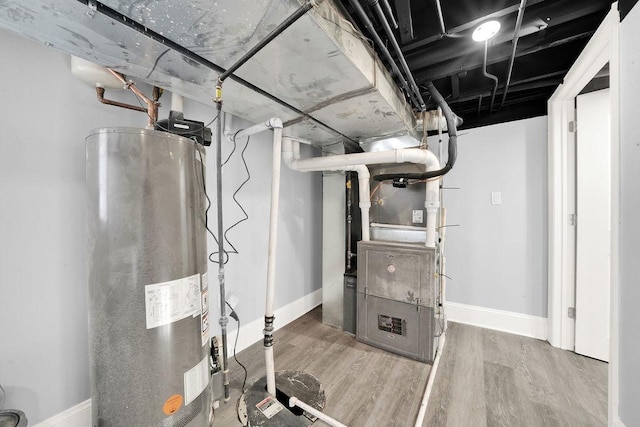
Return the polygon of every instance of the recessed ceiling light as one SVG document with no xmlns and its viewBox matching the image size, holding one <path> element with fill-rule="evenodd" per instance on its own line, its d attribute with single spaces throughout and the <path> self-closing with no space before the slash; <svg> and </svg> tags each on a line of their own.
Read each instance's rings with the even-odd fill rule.
<svg viewBox="0 0 640 427">
<path fill-rule="evenodd" d="M 497 34 L 500 28 L 500 22 L 494 20 L 490 21 L 487 21 L 479 25 L 474 31 L 472 35 L 472 39 L 477 42 L 483 42 L 488 40 Z"/>
</svg>

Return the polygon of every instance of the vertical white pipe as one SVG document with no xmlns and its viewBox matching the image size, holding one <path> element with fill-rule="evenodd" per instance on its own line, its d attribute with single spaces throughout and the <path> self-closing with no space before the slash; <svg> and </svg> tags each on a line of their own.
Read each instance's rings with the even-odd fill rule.
<svg viewBox="0 0 640 427">
<path fill-rule="evenodd" d="M 271 191 L 271 198 L 270 221 L 267 272 L 267 284 L 265 310 L 265 317 L 269 318 L 273 317 L 273 308 L 275 289 L 275 280 L 278 218 L 279 206 L 280 174 L 281 168 L 282 126 L 273 128 L 273 165 Z M 275 376 L 272 341 L 267 346 L 267 336 L 270 336 L 273 331 L 272 324 L 271 329 L 265 324 L 265 357 L 267 384 L 267 392 L 274 396 L 276 395 Z"/>
<path fill-rule="evenodd" d="M 436 243 L 437 214 L 440 206 L 439 197 L 439 178 L 433 178 L 428 180 L 426 184 L 425 204 L 426 214 L 426 236 L 425 247 L 435 247 Z"/>
<path fill-rule="evenodd" d="M 353 168 L 358 172 L 359 188 L 359 207 L 361 211 L 362 241 L 370 241 L 370 209 L 371 205 L 370 196 L 370 176 L 368 168 L 364 165 L 360 165 Z"/>
<path fill-rule="evenodd" d="M 423 397 L 415 423 L 415 427 L 422 427 L 428 404 L 433 387 L 441 355 L 444 347 L 445 339 L 445 334 L 443 333 L 440 337 L 436 356 L 430 372 L 425 390 Z"/>
<path fill-rule="evenodd" d="M 170 110 L 173 111 L 182 113 L 184 112 L 183 101 L 183 97 L 173 92 L 171 94 L 171 106 Z"/>
<path fill-rule="evenodd" d="M 267 389 L 268 393 L 275 397 L 276 395 L 275 372 L 275 365 L 273 353 L 273 346 L 269 346 L 264 348 L 265 356 L 265 362 L 267 385 Z"/>
<path fill-rule="evenodd" d="M 359 207 L 361 211 L 362 235 L 362 241 L 370 241 L 370 209 L 371 205 L 369 193 L 370 189 L 370 174 L 366 165 L 360 164 L 341 166 L 310 165 L 301 170 L 298 166 L 298 162 L 300 159 L 300 142 L 285 138 L 283 145 L 283 161 L 291 169 L 303 172 L 322 171 L 354 171 L 358 173 L 359 189 Z"/>
<path fill-rule="evenodd" d="M 424 164 L 427 171 L 440 169 L 440 163 L 434 153 L 428 150 L 412 149 L 399 149 L 387 151 L 338 155 L 303 159 L 299 159 L 299 142 L 286 139 L 284 147 L 284 160 L 288 167 L 303 172 L 327 170 L 359 170 L 353 167 L 363 167 L 367 164 L 402 163 L 408 162 Z M 435 247 L 436 241 L 437 212 L 440 206 L 439 198 L 439 179 L 435 178 L 426 182 L 425 207 L 427 212 L 426 225 L 427 238 L 425 243 L 426 247 Z M 368 195 L 368 189 L 364 192 L 363 181 L 360 181 L 360 192 L 367 195 L 365 200 L 360 199 L 360 205 L 363 215 L 363 240 L 369 239 L 369 227 L 365 227 L 365 215 L 368 223 L 369 210 L 371 205 Z"/>
</svg>

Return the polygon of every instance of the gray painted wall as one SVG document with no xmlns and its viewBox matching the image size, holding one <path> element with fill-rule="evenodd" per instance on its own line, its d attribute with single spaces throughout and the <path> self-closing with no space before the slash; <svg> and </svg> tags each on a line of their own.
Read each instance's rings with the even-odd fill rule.
<svg viewBox="0 0 640 427">
<path fill-rule="evenodd" d="M 640 300 L 640 264 L 638 258 L 640 254 L 640 138 L 640 83 L 638 79 L 640 75 L 640 46 L 638 42 L 640 35 L 640 6 L 636 5 L 621 23 L 620 45 L 620 86 L 620 226 L 619 290 L 619 416 L 627 427 L 640 426 L 640 365 L 638 361 L 640 353 L 640 312 L 637 307 Z"/>
<path fill-rule="evenodd" d="M 89 386 L 85 252 L 85 176 L 84 139 L 89 130 L 97 127 L 120 126 L 143 126 L 146 122 L 144 115 L 98 104 L 92 87 L 75 79 L 70 73 L 68 56 L 0 30 L 0 54 L 7 59 L 0 68 L 0 113 L 4 119 L 0 133 L 0 284 L 0 382 L 8 392 L 5 406 L 24 410 L 32 425 L 89 398 Z M 320 174 L 301 174 L 283 169 L 282 178 L 278 277 L 277 308 L 321 288 L 321 268 L 322 179 Z M 226 268 L 228 290 L 239 297 L 238 314 L 244 324 L 262 317 L 264 308 L 264 285 L 266 281 L 267 230 L 271 173 L 271 136 L 266 133 L 252 138 L 246 157 L 253 178 L 238 195 L 251 219 L 228 234 L 241 255 L 232 257 Z M 231 200 L 231 194 L 245 177 L 239 159 L 233 159 L 225 172 L 225 221 L 228 225 L 240 218 L 240 211 Z M 214 116 L 213 108 L 186 101 L 185 112 L 188 118 L 208 121 Z M 214 149 L 208 149 L 209 168 L 207 174 L 210 191 L 214 189 Z M 211 299 L 212 332 L 217 334 L 217 294 Z M 132 103 L 136 101 L 130 93 L 107 92 L 110 96 Z M 246 126 L 247 122 L 234 120 L 231 130 Z M 217 277 L 216 266 L 210 263 L 211 282 Z M 169 93 L 161 100 L 169 106 Z M 231 147 L 228 143 L 224 148 L 227 153 Z M 163 107 L 161 116 L 168 113 Z"/>
<path fill-rule="evenodd" d="M 547 117 L 538 117 L 508 123 L 461 131 L 459 139 L 459 153 L 456 166 L 445 178 L 444 187 L 459 187 L 460 190 L 444 190 L 444 205 L 447 209 L 447 223 L 461 226 L 448 228 L 446 245 L 447 273 L 452 279 L 447 281 L 447 301 L 531 315 L 546 317 L 547 307 Z M 502 205 L 491 205 L 491 192 L 502 192 Z M 437 138 L 429 138 L 429 146 L 437 152 Z"/>
</svg>

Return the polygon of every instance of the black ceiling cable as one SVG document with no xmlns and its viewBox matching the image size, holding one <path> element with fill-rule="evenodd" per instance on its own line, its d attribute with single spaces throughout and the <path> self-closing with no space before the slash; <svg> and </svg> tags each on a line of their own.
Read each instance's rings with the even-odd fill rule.
<svg viewBox="0 0 640 427">
<path fill-rule="evenodd" d="M 91 9 L 132 29 L 193 61 L 202 65 L 220 74 L 225 73 L 225 69 L 190 50 L 154 31 L 142 24 L 131 19 L 117 10 L 113 9 L 98 1 L 92 0 L 77 0 Z M 345 147 L 357 151 L 362 151 L 358 143 L 351 138 L 290 104 L 255 85 L 235 75 L 231 75 L 230 78 L 245 87 L 310 120 L 333 133 L 345 139 Z M 167 52 L 163 51 L 160 55 L 164 55 Z"/>
<path fill-rule="evenodd" d="M 441 109 L 447 123 L 448 139 L 448 158 L 445 166 L 438 170 L 421 173 L 401 173 L 374 175 L 373 179 L 377 181 L 394 180 L 401 180 L 412 179 L 423 180 L 442 176 L 451 170 L 455 163 L 457 156 L 457 128 L 456 117 L 443 97 L 435 87 L 432 82 L 428 82 L 427 86 L 432 97 Z"/>
</svg>

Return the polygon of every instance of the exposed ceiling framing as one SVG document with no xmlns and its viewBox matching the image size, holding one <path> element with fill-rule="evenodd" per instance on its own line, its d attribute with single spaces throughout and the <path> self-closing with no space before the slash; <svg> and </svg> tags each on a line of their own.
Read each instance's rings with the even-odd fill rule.
<svg viewBox="0 0 640 427">
<path fill-rule="evenodd" d="M 504 104 L 499 108 L 507 79 L 520 0 L 440 0 L 443 20 L 450 38 L 443 36 L 440 26 L 437 0 L 389 0 L 399 25 L 394 34 L 401 45 L 402 51 L 430 109 L 436 107 L 425 88 L 427 82 L 432 80 L 446 98 L 453 110 L 465 120 L 463 127 L 472 127 L 546 114 L 546 102 L 597 28 L 611 7 L 612 0 L 528 0 L 525 4 L 510 84 Z M 483 75 L 484 44 L 471 40 L 471 32 L 481 23 L 490 19 L 497 19 L 501 24 L 501 29 L 497 36 L 489 41 L 487 71 L 498 77 L 499 82 L 493 112 L 489 108 L 494 83 Z M 375 15 L 367 6 L 368 0 L 361 0 L 379 35 L 386 41 L 385 33 Z M 348 1 L 342 0 L 354 23 L 362 29 L 362 23 Z"/>
</svg>

